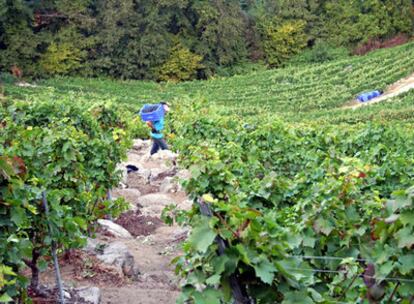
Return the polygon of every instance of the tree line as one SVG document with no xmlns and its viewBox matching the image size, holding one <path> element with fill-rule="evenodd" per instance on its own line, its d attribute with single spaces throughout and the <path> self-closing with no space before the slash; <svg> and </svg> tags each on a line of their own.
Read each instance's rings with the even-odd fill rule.
<svg viewBox="0 0 414 304">
<path fill-rule="evenodd" d="M 0 0 L 0 70 L 9 72 L 12 68 L 25 76 L 40 77 L 60 75 L 105 76 L 126 79 L 145 79 L 165 81 L 175 81 L 207 78 L 222 70 L 257 62 L 263 63 L 269 67 L 280 67 L 296 55 L 310 48 L 344 48 L 352 50 L 372 41 L 381 41 L 399 34 L 410 36 L 413 32 L 413 20 L 414 12 L 412 0 L 190 0 L 42 0 Z"/>
</svg>

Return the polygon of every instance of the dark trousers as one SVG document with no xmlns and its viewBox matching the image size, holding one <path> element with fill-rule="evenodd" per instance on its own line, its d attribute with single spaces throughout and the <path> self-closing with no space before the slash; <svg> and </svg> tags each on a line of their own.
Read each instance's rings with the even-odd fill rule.
<svg viewBox="0 0 414 304">
<path fill-rule="evenodd" d="M 161 139 L 152 138 L 153 144 L 150 153 L 152 155 L 158 152 L 160 150 L 158 149 L 164 150 L 168 150 L 168 146 L 165 140 L 166 139 L 161 138 Z"/>
</svg>

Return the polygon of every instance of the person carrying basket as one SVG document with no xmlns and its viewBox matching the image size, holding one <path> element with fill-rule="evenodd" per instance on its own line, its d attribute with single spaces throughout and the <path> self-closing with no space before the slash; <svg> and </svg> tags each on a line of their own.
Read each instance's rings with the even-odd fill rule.
<svg viewBox="0 0 414 304">
<path fill-rule="evenodd" d="M 144 105 L 140 112 L 141 117 L 151 129 L 150 135 L 153 142 L 150 152 L 150 156 L 156 153 L 160 150 L 168 150 L 168 146 L 164 138 L 162 131 L 164 128 L 164 117 L 167 112 L 169 112 L 169 104 L 165 102 L 160 102 L 159 104 L 153 105 Z"/>
</svg>

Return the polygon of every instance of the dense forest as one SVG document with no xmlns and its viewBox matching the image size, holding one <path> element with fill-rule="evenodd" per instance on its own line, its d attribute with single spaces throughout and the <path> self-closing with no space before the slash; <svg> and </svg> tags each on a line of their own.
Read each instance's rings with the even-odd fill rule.
<svg viewBox="0 0 414 304">
<path fill-rule="evenodd" d="M 163 81 L 176 81 L 210 77 L 215 74 L 223 75 L 235 73 L 239 70 L 260 67 L 280 67 L 300 56 L 308 56 L 310 61 L 326 60 L 347 54 L 357 54 L 386 45 L 388 40 L 392 44 L 406 40 L 413 34 L 413 1 L 409 0 L 205 0 L 51 0 L 41 1 L 0 0 L 0 71 L 7 73 L 12 69 L 17 76 L 42 77 L 60 75 L 105 76 L 127 79 L 147 79 Z"/>
</svg>

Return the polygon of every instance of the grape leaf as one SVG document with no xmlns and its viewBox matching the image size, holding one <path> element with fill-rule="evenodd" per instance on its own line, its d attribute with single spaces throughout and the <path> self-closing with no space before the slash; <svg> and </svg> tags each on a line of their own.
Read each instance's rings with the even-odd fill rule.
<svg viewBox="0 0 414 304">
<path fill-rule="evenodd" d="M 11 302 L 14 300 L 6 293 L 4 293 L 4 294 L 0 296 L 0 303 L 6 303 Z"/>
<path fill-rule="evenodd" d="M 283 302 L 281 303 L 284 304 L 312 304 L 314 303 L 312 299 L 310 298 L 306 292 L 300 291 L 292 291 L 294 292 L 289 292 L 285 293 Z"/>
<path fill-rule="evenodd" d="M 406 228 L 399 230 L 395 235 L 398 241 L 398 246 L 399 248 L 403 248 L 405 247 L 410 248 L 413 244 L 414 246 L 414 235 L 411 230 L 413 230 L 409 227 L 406 227 Z"/>
<path fill-rule="evenodd" d="M 274 276 L 274 274 L 277 270 L 275 267 L 266 257 L 262 256 L 260 259 L 260 262 L 256 265 L 254 265 L 254 267 L 256 274 L 264 283 L 271 284 L 273 280 Z"/>
<path fill-rule="evenodd" d="M 326 235 L 328 236 L 332 231 L 334 228 L 330 222 L 330 221 L 321 217 L 322 218 L 318 218 L 314 223 L 314 228 L 317 232 L 321 232 Z"/>
<path fill-rule="evenodd" d="M 414 254 L 410 254 L 402 256 L 399 259 L 400 264 L 401 264 L 399 267 L 400 272 L 404 275 L 409 274 L 413 269 L 414 271 Z"/>
<path fill-rule="evenodd" d="M 215 274 L 213 275 L 206 280 L 206 283 L 210 285 L 214 285 L 219 283 L 221 278 L 221 275 L 219 274 Z"/>
<path fill-rule="evenodd" d="M 202 253 L 205 253 L 210 245 L 212 244 L 216 236 L 216 233 L 210 228 L 209 223 L 209 219 L 206 217 L 201 217 L 199 222 L 197 224 L 193 229 L 191 234 L 189 238 L 189 242 L 194 249 Z"/>
</svg>

